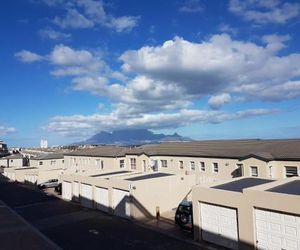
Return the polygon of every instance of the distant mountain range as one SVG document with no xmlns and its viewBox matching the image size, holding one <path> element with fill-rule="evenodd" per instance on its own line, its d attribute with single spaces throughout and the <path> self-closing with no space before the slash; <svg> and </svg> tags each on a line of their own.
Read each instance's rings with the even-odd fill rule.
<svg viewBox="0 0 300 250">
<path fill-rule="evenodd" d="M 105 132 L 103 131 L 82 142 L 75 144 L 97 144 L 101 144 L 132 145 L 139 145 L 152 143 L 156 143 L 170 141 L 190 141 L 191 139 L 187 137 L 183 137 L 176 133 L 172 135 L 156 134 L 146 129 L 132 129 L 128 130 L 118 130 L 111 132 Z"/>
</svg>

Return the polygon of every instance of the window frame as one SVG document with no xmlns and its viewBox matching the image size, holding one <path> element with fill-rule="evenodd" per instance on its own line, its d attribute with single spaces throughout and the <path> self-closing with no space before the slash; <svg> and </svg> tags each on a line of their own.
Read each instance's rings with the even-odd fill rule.
<svg viewBox="0 0 300 250">
<path fill-rule="evenodd" d="M 259 175 L 258 167 L 256 166 L 250 166 L 250 176 L 253 177 L 258 177 Z M 256 173 L 253 174 L 253 170 L 256 170 Z"/>
<path fill-rule="evenodd" d="M 219 173 L 219 164 L 216 162 L 212 162 L 212 172 L 215 173 Z"/>
<path fill-rule="evenodd" d="M 203 161 L 201 161 L 200 164 L 200 172 L 205 172 L 206 170 L 205 162 Z"/>
</svg>

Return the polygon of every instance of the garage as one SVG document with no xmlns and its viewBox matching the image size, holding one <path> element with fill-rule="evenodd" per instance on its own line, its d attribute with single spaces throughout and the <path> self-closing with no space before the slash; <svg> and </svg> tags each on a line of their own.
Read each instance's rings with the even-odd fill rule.
<svg viewBox="0 0 300 250">
<path fill-rule="evenodd" d="M 66 200 L 71 200 L 72 198 L 72 184 L 71 182 L 63 181 L 62 184 L 62 198 Z"/>
<path fill-rule="evenodd" d="M 109 205 L 108 190 L 108 189 L 100 187 L 95 187 L 94 192 L 94 197 L 96 204 L 96 208 L 102 211 L 108 212 Z"/>
<path fill-rule="evenodd" d="M 72 188 L 73 194 L 73 200 L 75 201 L 79 201 L 79 182 L 73 182 L 73 190 Z"/>
<path fill-rule="evenodd" d="M 206 241 L 226 247 L 230 249 L 238 249 L 238 237 L 237 214 L 237 209 L 231 208 L 210 204 L 202 203 L 200 205 L 201 235 L 202 239 Z"/>
<path fill-rule="evenodd" d="M 112 200 L 113 198 L 113 204 L 114 214 L 121 217 L 128 218 L 130 217 L 130 196 L 129 191 L 113 188 L 113 195 Z"/>
<path fill-rule="evenodd" d="M 81 205 L 88 208 L 92 208 L 93 206 L 92 186 L 88 184 L 81 183 L 80 186 L 80 201 Z"/>
<path fill-rule="evenodd" d="M 257 242 L 257 249 L 300 249 L 300 216 L 298 216 L 267 210 L 259 209 L 255 209 L 256 238 Z"/>
</svg>

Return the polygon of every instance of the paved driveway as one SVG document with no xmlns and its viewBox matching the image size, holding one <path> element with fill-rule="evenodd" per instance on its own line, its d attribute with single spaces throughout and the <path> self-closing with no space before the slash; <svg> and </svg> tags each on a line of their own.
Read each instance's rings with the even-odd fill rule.
<svg viewBox="0 0 300 250">
<path fill-rule="evenodd" d="M 60 247 L 64 249 L 137 249 L 149 250 L 156 249 L 161 250 L 166 249 L 179 250 L 183 249 L 200 250 L 197 246 L 183 242 L 140 226 L 133 222 L 93 210 L 85 209 L 75 203 L 66 202 L 52 196 L 48 196 L 41 191 L 26 187 L 23 185 L 0 181 L 0 198 L 27 221 L 43 233 L 47 237 Z"/>
</svg>

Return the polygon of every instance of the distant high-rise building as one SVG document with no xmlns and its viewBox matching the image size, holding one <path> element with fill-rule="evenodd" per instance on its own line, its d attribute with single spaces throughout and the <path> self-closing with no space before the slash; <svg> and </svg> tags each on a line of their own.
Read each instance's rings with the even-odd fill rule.
<svg viewBox="0 0 300 250">
<path fill-rule="evenodd" d="M 43 139 L 41 139 L 40 143 L 40 147 L 43 148 L 48 148 L 48 141 Z"/>
</svg>

